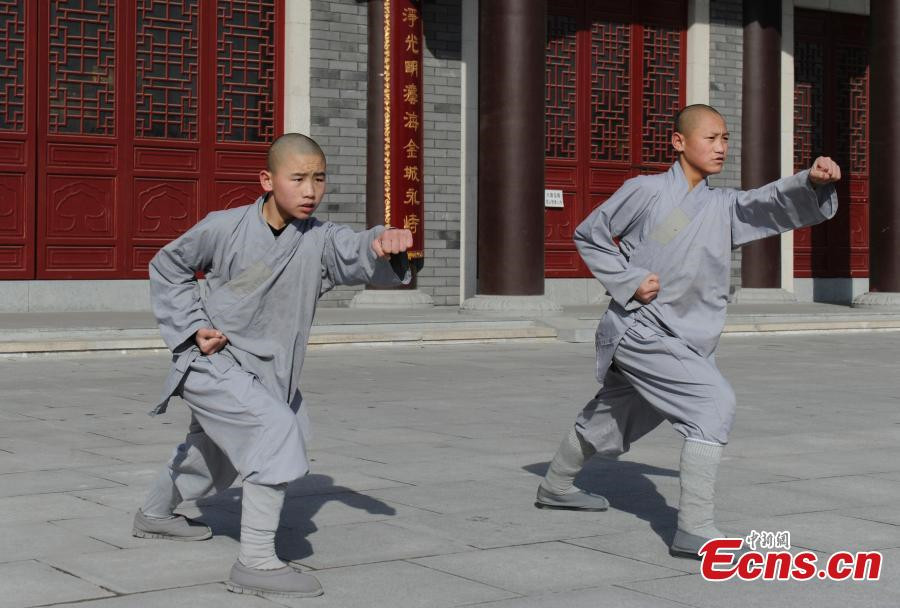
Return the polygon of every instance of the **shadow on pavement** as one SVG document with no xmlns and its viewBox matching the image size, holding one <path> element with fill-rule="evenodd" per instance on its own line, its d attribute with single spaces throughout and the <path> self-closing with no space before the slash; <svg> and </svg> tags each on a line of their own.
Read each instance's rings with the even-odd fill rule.
<svg viewBox="0 0 900 608">
<path fill-rule="evenodd" d="M 361 510 L 374 515 L 392 516 L 397 512 L 392 506 L 343 486 L 335 485 L 332 476 L 311 474 L 290 484 L 281 516 L 280 526 L 276 536 L 276 549 L 279 557 L 285 560 L 300 560 L 313 554 L 312 546 L 306 538 L 319 529 L 312 520 L 327 503 L 337 501 L 351 508 Z M 215 535 L 225 535 L 239 541 L 240 531 L 241 488 L 233 487 L 214 495 L 197 501 L 197 506 L 200 511 L 199 519 L 211 527 Z"/>
<path fill-rule="evenodd" d="M 658 491 L 655 482 L 648 476 L 678 477 L 678 471 L 634 462 L 624 462 L 595 456 L 586 465 L 576 478 L 576 485 L 584 490 L 605 496 L 609 501 L 612 508 L 628 513 L 648 522 L 651 528 L 667 545 L 671 544 L 676 523 L 677 509 L 668 505 L 665 499 Z M 549 466 L 549 462 L 542 462 L 523 466 L 522 469 L 543 478 Z"/>
</svg>

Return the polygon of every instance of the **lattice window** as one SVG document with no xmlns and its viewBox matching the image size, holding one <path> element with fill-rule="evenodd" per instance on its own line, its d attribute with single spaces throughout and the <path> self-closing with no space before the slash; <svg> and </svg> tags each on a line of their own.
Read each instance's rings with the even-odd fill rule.
<svg viewBox="0 0 900 608">
<path fill-rule="evenodd" d="M 238 142 L 255 142 L 270 141 L 274 136 L 275 114 L 275 19 L 274 0 L 233 0 L 218 3 L 217 30 L 217 141 Z"/>
<path fill-rule="evenodd" d="M 822 152 L 824 144 L 823 139 L 824 134 L 822 113 L 824 100 L 823 49 L 820 44 L 806 41 L 797 41 L 795 45 L 794 143 L 794 164 L 797 171 L 809 167 L 816 156 Z"/>
<path fill-rule="evenodd" d="M 50 7 L 49 92 L 50 112 L 48 129 L 50 133 L 90 134 L 111 136 L 115 134 L 115 13 L 114 0 L 52 0 Z"/>
<path fill-rule="evenodd" d="M 136 61 L 136 85 L 135 136 L 140 137 L 160 137 L 195 140 L 198 136 L 198 32 L 199 0 L 139 0 L 137 4 Z"/>
<path fill-rule="evenodd" d="M 868 105 L 868 53 L 865 47 L 840 46 L 837 50 L 837 126 L 838 124 L 836 153 L 839 165 L 848 168 L 848 174 L 868 174 L 868 133 L 867 129 Z M 848 129 L 840 128 L 844 125 L 848 125 Z"/>
<path fill-rule="evenodd" d="M 630 61 L 631 49 L 631 28 L 628 24 L 608 22 L 593 22 L 591 29 L 591 119 L 590 154 L 592 160 L 611 161 L 630 161 L 630 125 L 629 112 L 631 97 Z"/>
<path fill-rule="evenodd" d="M 0 131 L 25 131 L 25 105 L 26 101 L 25 82 L 25 0 L 0 0 Z"/>
<path fill-rule="evenodd" d="M 643 38 L 643 50 L 642 157 L 643 162 L 658 163 L 670 163 L 674 154 L 671 145 L 672 118 L 680 108 L 680 98 L 681 30 L 669 27 L 647 25 L 644 29 Z"/>
<path fill-rule="evenodd" d="M 545 81 L 545 157 L 550 158 L 574 159 L 576 152 L 576 43 L 577 21 L 575 17 L 567 16 L 548 16 Z"/>
</svg>

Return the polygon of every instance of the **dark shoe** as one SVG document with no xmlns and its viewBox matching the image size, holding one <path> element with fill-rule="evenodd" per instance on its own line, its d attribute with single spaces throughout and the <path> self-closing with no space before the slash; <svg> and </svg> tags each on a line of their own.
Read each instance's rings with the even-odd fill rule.
<svg viewBox="0 0 900 608">
<path fill-rule="evenodd" d="M 164 519 L 145 516 L 139 508 L 135 516 L 132 533 L 134 537 L 149 539 L 161 539 L 185 541 L 199 541 L 206 540 L 212 537 L 212 532 L 209 526 L 181 515 L 175 515 Z"/>
<path fill-rule="evenodd" d="M 322 595 L 324 591 L 316 578 L 309 574 L 302 573 L 291 567 L 287 566 L 273 570 L 261 570 L 249 568 L 236 561 L 231 570 L 230 578 L 226 583 L 227 590 L 235 593 L 248 594 L 263 597 L 313 597 Z"/>
<path fill-rule="evenodd" d="M 539 486 L 535 503 L 536 508 L 588 511 L 606 511 L 609 507 L 609 503 L 607 499 L 600 495 L 590 493 L 580 489 L 576 492 L 569 493 L 561 495 L 552 493 Z"/>
</svg>

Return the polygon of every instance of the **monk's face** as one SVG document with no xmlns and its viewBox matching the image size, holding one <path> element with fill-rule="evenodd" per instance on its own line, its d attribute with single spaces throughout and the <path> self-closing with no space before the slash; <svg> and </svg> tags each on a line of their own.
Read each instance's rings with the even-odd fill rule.
<svg viewBox="0 0 900 608">
<path fill-rule="evenodd" d="M 683 133 L 676 132 L 673 136 L 673 145 L 678 152 L 682 153 L 682 160 L 704 177 L 721 172 L 727 155 L 729 134 L 724 121 L 720 116 L 712 112 L 704 111 L 695 116 Z"/>
<path fill-rule="evenodd" d="M 314 213 L 324 196 L 326 182 L 325 159 L 317 154 L 285 154 L 273 171 L 261 171 L 260 181 L 264 190 L 271 193 L 271 198 L 283 217 L 289 217 L 302 220 L 308 218 Z"/>
</svg>

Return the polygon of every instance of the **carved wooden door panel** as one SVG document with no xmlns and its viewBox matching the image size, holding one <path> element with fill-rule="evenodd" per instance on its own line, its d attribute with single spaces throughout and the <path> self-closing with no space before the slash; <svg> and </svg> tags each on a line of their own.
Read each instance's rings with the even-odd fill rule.
<svg viewBox="0 0 900 608">
<path fill-rule="evenodd" d="M 250 202 L 260 194 L 256 173 L 264 166 L 266 145 L 281 131 L 283 0 L 133 0 L 51 0 L 39 3 L 38 26 L 36 277 L 43 278 L 146 278 L 147 263 L 160 246 L 175 238 L 211 210 Z"/>
<path fill-rule="evenodd" d="M 839 209 L 835 218 L 818 226 L 795 231 L 795 278 L 869 277 L 869 162 L 868 111 L 869 89 L 867 37 L 868 17 L 797 9 L 795 17 L 794 162 L 796 171 L 807 168 L 817 156 L 827 154 L 835 158 L 842 169 L 842 179 L 838 184 Z"/>
<path fill-rule="evenodd" d="M 670 141 L 674 114 L 684 104 L 686 3 L 680 0 L 665 0 L 653 2 L 623 1 L 615 3 L 589 2 L 585 0 L 551 0 L 548 12 L 545 95 L 545 188 L 563 191 L 564 208 L 547 208 L 545 218 L 546 277 L 557 278 L 591 277 L 571 242 L 576 226 L 598 205 L 607 199 L 626 179 L 641 173 L 664 171 L 674 159 Z"/>
<path fill-rule="evenodd" d="M 36 132 L 35 90 L 36 46 L 34 41 L 37 3 L 20 0 L 0 0 L 0 99 L 0 278 L 15 279 L 26 279 L 34 277 L 35 179 L 34 165 Z"/>
</svg>

